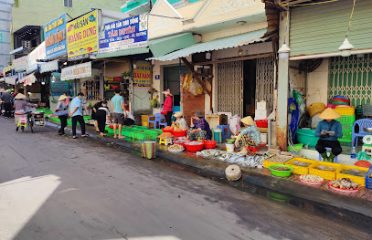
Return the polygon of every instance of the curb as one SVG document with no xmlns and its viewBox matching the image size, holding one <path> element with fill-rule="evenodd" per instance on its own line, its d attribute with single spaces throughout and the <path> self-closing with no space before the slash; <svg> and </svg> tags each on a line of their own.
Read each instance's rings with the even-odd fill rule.
<svg viewBox="0 0 372 240">
<path fill-rule="evenodd" d="M 214 161 L 188 156 L 182 156 L 167 151 L 165 146 L 159 146 L 157 153 L 158 159 L 181 166 L 194 173 L 223 183 L 242 191 L 256 194 L 263 195 L 277 201 L 285 202 L 288 204 L 315 212 L 324 215 L 333 219 L 341 219 L 365 228 L 370 229 L 372 222 L 372 202 L 363 199 L 341 196 L 319 189 L 313 188 L 285 179 L 278 178 L 266 175 L 256 170 L 249 168 L 242 168 L 242 179 L 236 182 L 230 182 L 226 180 L 224 170 L 230 164 L 219 161 Z M 102 138 L 95 134 L 89 135 L 89 139 L 109 145 L 118 147 L 126 152 L 138 155 L 141 151 L 139 144 L 107 138 Z M 58 125 L 53 123 L 52 127 L 56 128 Z M 67 132 L 71 132 L 70 128 L 66 128 Z M 50 122 L 47 123 L 50 127 Z"/>
</svg>

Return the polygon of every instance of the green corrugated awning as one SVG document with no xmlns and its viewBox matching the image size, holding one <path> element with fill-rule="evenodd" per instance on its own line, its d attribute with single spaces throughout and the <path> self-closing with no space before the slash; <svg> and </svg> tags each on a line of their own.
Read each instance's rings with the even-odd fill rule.
<svg viewBox="0 0 372 240">
<path fill-rule="evenodd" d="M 196 53 L 205 52 L 224 49 L 229 48 L 237 47 L 250 44 L 251 43 L 264 40 L 263 37 L 267 30 L 265 29 L 247 33 L 235 36 L 219 39 L 214 40 L 207 42 L 202 43 L 198 43 L 186 48 L 173 52 L 163 56 L 157 57 L 151 59 L 162 61 L 169 61 L 184 57 L 186 57 Z"/>
<path fill-rule="evenodd" d="M 158 57 L 165 55 L 174 51 L 188 47 L 194 45 L 196 42 L 194 38 L 192 33 L 184 33 L 180 34 L 157 39 L 151 40 L 149 42 L 149 46 L 152 53 L 155 58 Z"/>
<path fill-rule="evenodd" d="M 132 55 L 149 53 L 149 48 L 147 47 L 140 47 L 138 48 L 133 48 L 122 50 L 112 52 L 104 53 L 98 53 L 96 57 L 97 59 L 101 59 L 119 57 L 128 56 Z"/>
</svg>

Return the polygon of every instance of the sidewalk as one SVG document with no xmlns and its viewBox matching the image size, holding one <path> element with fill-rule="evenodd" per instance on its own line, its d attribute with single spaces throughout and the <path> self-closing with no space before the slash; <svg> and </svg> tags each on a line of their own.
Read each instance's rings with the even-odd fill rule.
<svg viewBox="0 0 372 240">
<path fill-rule="evenodd" d="M 357 196 L 353 197 L 338 195 L 321 188 L 318 189 L 306 186 L 296 182 L 297 176 L 293 176 L 288 179 L 273 177 L 267 169 L 242 168 L 243 175 L 241 180 L 234 182 L 228 182 L 225 177 L 225 168 L 230 164 L 216 160 L 209 160 L 197 157 L 195 154 L 187 153 L 175 154 L 168 152 L 166 146 L 159 146 L 157 156 L 159 158 L 153 161 L 163 161 L 180 166 L 199 175 L 210 178 L 214 180 L 222 182 L 243 191 L 263 195 L 277 201 L 284 202 L 288 204 L 324 214 L 330 217 L 355 222 L 359 224 L 369 226 L 372 222 L 372 191 L 363 189 Z M 88 130 L 90 134 L 90 139 L 101 142 L 106 145 L 115 146 L 125 151 L 138 155 L 140 154 L 140 143 L 132 142 L 110 138 L 103 138 L 99 136 L 93 131 Z M 58 126 L 52 122 L 48 124 L 54 127 Z"/>
</svg>

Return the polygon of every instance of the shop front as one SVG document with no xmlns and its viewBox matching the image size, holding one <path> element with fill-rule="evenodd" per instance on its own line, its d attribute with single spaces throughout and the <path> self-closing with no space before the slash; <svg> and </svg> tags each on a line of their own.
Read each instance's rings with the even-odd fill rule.
<svg viewBox="0 0 372 240">
<path fill-rule="evenodd" d="M 353 152 L 363 152 L 355 146 L 364 144 L 353 139 L 353 132 L 357 131 L 353 126 L 364 119 L 370 122 L 372 103 L 371 60 L 372 44 L 364 39 L 370 39 L 371 33 L 370 29 L 359 27 L 365 25 L 372 14 L 364 10 L 372 7 L 370 1 L 360 0 L 354 5 L 352 1 L 338 1 L 319 5 L 307 6 L 299 5 L 291 9 L 289 38 L 290 56 L 289 60 L 290 70 L 290 95 L 294 100 L 293 90 L 299 91 L 304 99 L 296 103 L 304 108 L 300 111 L 301 122 L 295 123 L 289 122 L 295 127 L 291 129 L 290 145 L 298 143 L 307 148 L 314 149 L 319 138 L 315 134 L 315 129 L 320 120 L 318 115 L 326 108 L 332 108 L 342 116 L 336 120 L 342 124 L 343 135 L 338 140 L 342 146 L 345 161 L 350 163 L 354 161 L 347 156 Z M 344 47 L 346 38 L 351 44 L 346 50 Z M 298 84 L 303 87 L 297 88 Z"/>
<path fill-rule="evenodd" d="M 66 83 L 60 83 L 56 82 L 52 83 L 52 88 L 65 89 L 71 92 L 71 85 L 73 90 L 72 93 L 76 96 L 80 91 L 84 94 L 86 98 L 88 107 L 89 106 L 102 99 L 103 99 L 103 89 L 104 85 L 103 78 L 103 70 L 102 65 L 104 64 L 100 61 L 96 62 L 89 62 L 78 64 L 63 68 L 61 71 L 61 81 Z M 58 84 L 58 87 L 54 86 Z"/>
</svg>

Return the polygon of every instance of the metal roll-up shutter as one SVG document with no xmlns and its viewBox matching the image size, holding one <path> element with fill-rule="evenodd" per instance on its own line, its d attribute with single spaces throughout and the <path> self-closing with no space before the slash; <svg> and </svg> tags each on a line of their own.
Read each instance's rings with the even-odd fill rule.
<svg viewBox="0 0 372 240">
<path fill-rule="evenodd" d="M 256 78 L 256 102 L 262 101 L 266 101 L 267 113 L 269 114 L 273 111 L 274 93 L 274 57 L 269 57 L 265 58 L 261 58 L 257 59 Z"/>
<path fill-rule="evenodd" d="M 338 49 L 344 40 L 348 25 L 349 18 L 352 8 L 353 1 L 343 0 L 310 6 L 297 7 L 291 10 L 290 23 L 290 54 L 291 58 L 308 56 L 322 54 L 334 54 L 335 57 L 341 55 Z M 355 50 L 359 50 L 372 49 L 372 29 L 371 25 L 372 13 L 372 0 L 357 0 L 355 9 L 351 24 L 350 32 L 348 38 L 353 45 Z"/>
<path fill-rule="evenodd" d="M 233 62 L 219 63 L 217 67 L 217 108 L 219 112 L 231 112 L 233 115 L 236 114 L 243 116 L 243 61 L 235 61 Z"/>
</svg>

